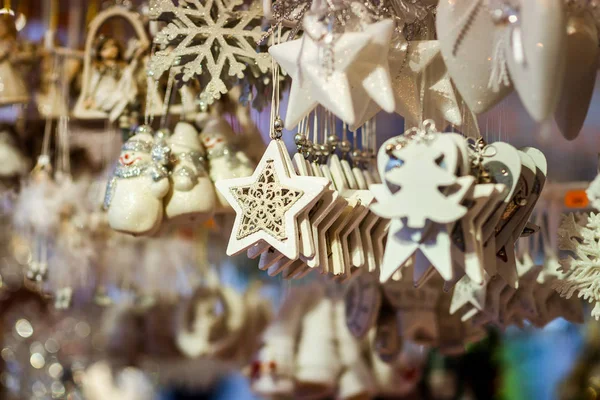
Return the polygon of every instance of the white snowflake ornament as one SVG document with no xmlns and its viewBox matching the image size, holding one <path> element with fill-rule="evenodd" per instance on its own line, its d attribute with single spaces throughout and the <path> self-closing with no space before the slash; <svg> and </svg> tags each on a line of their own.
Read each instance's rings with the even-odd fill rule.
<svg viewBox="0 0 600 400">
<path fill-rule="evenodd" d="M 590 213 L 584 225 L 575 220 L 575 214 L 569 214 L 564 216 L 558 232 L 559 236 L 559 249 L 571 252 L 575 257 L 570 256 L 560 261 L 565 275 L 554 282 L 553 287 L 564 297 L 569 298 L 576 293 L 581 298 L 595 304 L 591 314 L 596 320 L 600 319 L 600 214 Z"/>
<path fill-rule="evenodd" d="M 266 73 L 271 63 L 269 54 L 256 52 L 256 43 L 262 36 L 261 22 L 263 17 L 261 3 L 253 1 L 246 8 L 242 0 L 221 0 L 150 0 L 149 13 L 151 19 L 168 21 L 168 25 L 155 36 L 154 43 L 162 47 L 152 57 L 149 67 L 150 74 L 156 79 L 160 78 L 166 71 L 174 67 L 180 69 L 182 81 L 186 82 L 195 77 L 203 78 L 210 76 L 209 80 L 204 85 L 200 98 L 209 104 L 229 91 L 237 79 L 244 79 L 244 72 L 249 64 L 257 67 L 261 73 Z"/>
</svg>

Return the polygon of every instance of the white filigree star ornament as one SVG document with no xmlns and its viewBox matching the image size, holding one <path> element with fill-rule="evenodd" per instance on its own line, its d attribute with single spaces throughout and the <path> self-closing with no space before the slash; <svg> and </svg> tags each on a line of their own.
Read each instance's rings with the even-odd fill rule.
<svg viewBox="0 0 600 400">
<path fill-rule="evenodd" d="M 298 176 L 287 167 L 292 164 L 282 140 L 272 140 L 252 176 L 248 177 L 216 181 L 216 187 L 234 209 L 236 216 L 227 250 L 228 255 L 235 255 L 263 241 L 289 259 L 294 260 L 299 257 L 299 238 L 297 218 L 316 203 L 328 184 L 326 178 Z"/>
</svg>

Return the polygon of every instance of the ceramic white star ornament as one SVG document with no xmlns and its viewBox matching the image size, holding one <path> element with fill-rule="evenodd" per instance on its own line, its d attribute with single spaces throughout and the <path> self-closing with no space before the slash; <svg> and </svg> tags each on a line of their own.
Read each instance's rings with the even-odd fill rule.
<svg viewBox="0 0 600 400">
<path fill-rule="evenodd" d="M 299 39 L 269 47 L 269 53 L 292 78 L 292 86 L 290 92 L 285 121 L 285 129 L 292 129 L 311 111 L 319 104 L 326 108 L 348 124 L 354 124 L 356 119 L 353 89 L 349 80 L 348 69 L 358 57 L 360 52 L 369 44 L 370 36 L 364 33 L 345 33 L 335 40 L 333 47 L 333 65 L 329 72 L 323 54 L 325 47 L 306 35 Z"/>
<path fill-rule="evenodd" d="M 388 57 L 391 39 L 395 23 L 391 20 L 384 20 L 367 26 L 363 32 L 371 37 L 369 43 L 360 54 L 350 71 L 350 78 L 358 83 L 366 93 L 357 94 L 358 100 L 363 102 L 357 108 L 357 123 L 352 128 L 360 126 L 364 123 L 363 118 L 368 115 L 370 117 L 382 109 L 389 113 L 394 112 L 396 106 L 394 91 L 392 87 Z"/>
<path fill-rule="evenodd" d="M 227 250 L 228 255 L 235 255 L 261 242 L 265 242 L 289 259 L 293 260 L 299 258 L 299 234 L 296 220 L 299 215 L 316 203 L 327 185 L 326 178 L 310 177 L 302 177 L 289 170 L 286 158 L 290 158 L 281 140 L 272 140 L 252 176 L 218 181 L 215 184 L 220 193 L 225 197 L 236 213 L 236 217 Z"/>
</svg>

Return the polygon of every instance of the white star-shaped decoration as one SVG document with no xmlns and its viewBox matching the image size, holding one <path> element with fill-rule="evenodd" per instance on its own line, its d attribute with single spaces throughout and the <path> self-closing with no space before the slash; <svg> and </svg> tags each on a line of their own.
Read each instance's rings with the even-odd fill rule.
<svg viewBox="0 0 600 400">
<path fill-rule="evenodd" d="M 361 53 L 359 58 L 352 66 L 350 70 L 350 75 L 351 79 L 359 83 L 365 93 L 355 93 L 362 102 L 357 111 L 357 117 L 363 117 L 372 110 L 378 111 L 382 109 L 389 113 L 395 112 L 395 98 L 394 91 L 392 87 L 390 68 L 388 57 L 391 39 L 394 28 L 394 22 L 391 20 L 384 20 L 367 26 L 364 31 L 370 38 L 370 42 Z"/>
<path fill-rule="evenodd" d="M 299 255 L 299 238 L 297 217 L 317 202 L 328 182 L 325 178 L 315 177 L 302 177 L 289 170 L 287 159 L 289 155 L 282 141 L 272 140 L 252 176 L 218 181 L 214 184 L 221 194 L 225 197 L 236 213 L 235 220 L 227 249 L 227 255 L 235 255 L 261 242 L 265 242 L 289 259 L 297 259 Z"/>
<path fill-rule="evenodd" d="M 299 39 L 269 47 L 270 54 L 291 77 L 292 81 L 285 121 L 285 129 L 292 129 L 319 104 L 326 108 L 348 124 L 354 124 L 356 119 L 356 96 L 353 96 L 353 88 L 349 79 L 349 69 L 364 48 L 369 44 L 370 38 L 366 33 L 344 33 L 334 41 L 332 54 L 333 64 L 329 72 L 325 66 L 326 60 L 324 56 L 326 48 L 306 35 Z"/>
<path fill-rule="evenodd" d="M 467 305 L 470 305 L 474 307 L 478 310 L 483 310 L 485 306 L 486 292 L 486 283 L 479 283 L 470 279 L 468 275 L 464 275 L 456 284 L 453 291 L 449 313 L 454 314 L 460 309 Z M 463 321 L 473 316 L 468 312 L 461 317 Z"/>
</svg>

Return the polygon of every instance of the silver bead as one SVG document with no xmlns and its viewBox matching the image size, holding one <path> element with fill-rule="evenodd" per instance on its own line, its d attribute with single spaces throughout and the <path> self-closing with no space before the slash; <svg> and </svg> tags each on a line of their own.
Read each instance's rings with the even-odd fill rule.
<svg viewBox="0 0 600 400">
<path fill-rule="evenodd" d="M 337 136 L 332 134 L 327 137 L 327 144 L 329 144 L 334 151 L 336 147 L 339 142 L 339 140 Z"/>
<path fill-rule="evenodd" d="M 155 139 L 162 140 L 164 140 L 170 137 L 171 133 L 169 129 L 164 128 L 159 130 L 154 134 Z"/>
<path fill-rule="evenodd" d="M 353 150 L 351 154 L 352 159 L 356 161 L 359 161 L 361 157 L 361 153 L 362 154 L 360 150 Z"/>
<path fill-rule="evenodd" d="M 301 146 L 305 144 L 307 139 L 306 138 L 303 134 L 299 133 L 297 133 L 294 137 L 294 141 L 297 146 Z"/>
<path fill-rule="evenodd" d="M 141 125 L 137 127 L 135 131 L 135 134 L 142 134 L 146 133 L 152 135 L 153 130 L 151 126 L 147 125 Z"/>
<path fill-rule="evenodd" d="M 349 153 L 352 147 L 351 142 L 347 140 L 344 140 L 339 143 L 339 148 L 342 153 Z"/>
<path fill-rule="evenodd" d="M 274 123 L 274 128 L 275 132 L 281 133 L 282 132 L 284 128 L 284 124 L 280 117 L 277 117 Z"/>
</svg>

